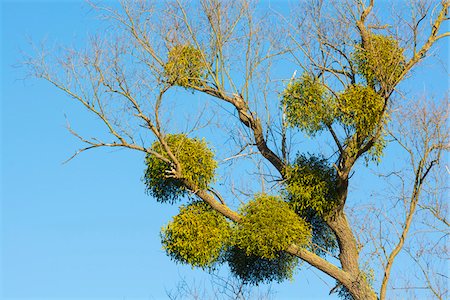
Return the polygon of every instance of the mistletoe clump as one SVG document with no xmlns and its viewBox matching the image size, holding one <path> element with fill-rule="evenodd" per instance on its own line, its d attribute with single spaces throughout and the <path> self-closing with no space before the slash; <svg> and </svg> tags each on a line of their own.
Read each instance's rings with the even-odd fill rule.
<svg viewBox="0 0 450 300">
<path fill-rule="evenodd" d="M 181 166 L 181 178 L 173 176 L 174 164 L 170 162 L 170 158 L 164 146 L 158 141 L 152 144 L 151 150 L 161 155 L 169 161 L 165 161 L 152 154 L 146 155 L 146 165 L 147 167 L 144 178 L 148 193 L 160 202 L 174 202 L 186 195 L 188 191 L 183 182 L 188 181 L 199 189 L 206 189 L 214 179 L 217 163 L 214 159 L 214 153 L 208 148 L 208 144 L 203 140 L 195 138 L 189 138 L 184 134 L 170 134 L 165 137 L 165 142 Z"/>
<path fill-rule="evenodd" d="M 325 220 L 333 211 L 337 204 L 337 173 L 335 169 L 331 167 L 325 159 L 320 157 L 312 156 L 299 155 L 294 163 L 285 169 L 285 181 L 286 197 L 291 206 L 301 218 L 310 224 L 312 231 L 312 241 L 310 250 L 319 255 L 324 255 L 328 253 L 332 253 L 337 250 L 337 242 L 335 234 L 327 224 Z"/>
<path fill-rule="evenodd" d="M 391 88 L 396 84 L 404 69 L 405 58 L 404 53 L 404 49 L 400 47 L 397 40 L 392 37 L 383 35 L 371 34 L 364 48 L 360 45 L 353 54 L 355 60 L 358 72 L 364 77 L 369 84 L 373 83 L 377 83 L 386 88 Z"/>
<path fill-rule="evenodd" d="M 241 279 L 244 283 L 249 284 L 257 285 L 261 283 L 268 283 L 274 281 L 279 283 L 287 279 L 292 279 L 294 270 L 298 263 L 297 257 L 282 251 L 277 253 L 275 257 L 271 259 L 264 258 L 254 255 L 249 255 L 244 251 L 236 247 L 230 247 L 225 256 L 232 274 Z"/>
<path fill-rule="evenodd" d="M 184 45 L 176 45 L 168 52 L 168 60 L 164 67 L 166 77 L 170 84 L 187 88 L 190 87 L 203 85 L 206 72 L 207 65 L 206 65 L 202 51 L 188 44 Z"/>
<path fill-rule="evenodd" d="M 300 216 L 311 225 L 312 231 L 312 238 L 310 247 L 310 251 L 311 251 L 318 255 L 323 256 L 331 253 L 335 253 L 338 249 L 338 245 L 336 236 L 332 230 L 325 221 L 325 217 L 320 215 L 313 209 L 307 209 L 307 210 L 299 212 Z"/>
<path fill-rule="evenodd" d="M 363 136 L 368 136 L 372 134 L 377 124 L 380 123 L 385 104 L 384 99 L 372 88 L 358 84 L 348 85 L 346 90 L 341 93 L 337 99 L 337 109 L 342 123 L 346 125 L 354 128 L 357 132 Z"/>
<path fill-rule="evenodd" d="M 285 187 L 288 194 L 289 201 L 294 210 L 301 215 L 307 215 L 309 210 L 312 210 L 320 216 L 325 217 L 334 209 L 337 203 L 337 173 L 335 169 L 328 165 L 327 161 L 323 158 L 312 156 L 308 157 L 304 155 L 299 155 L 294 164 L 285 168 Z"/>
<path fill-rule="evenodd" d="M 229 225 L 225 218 L 217 212 L 209 207 L 209 205 L 203 202 L 195 202 L 189 205 L 180 207 L 180 211 L 167 226 L 162 229 L 161 236 L 163 247 L 168 255 L 177 262 L 185 263 L 195 267 L 207 268 L 212 266 L 218 259 L 229 241 L 231 234 L 231 230 Z"/>
<path fill-rule="evenodd" d="M 244 206 L 242 210 L 242 221 L 236 225 L 233 242 L 235 246 L 242 250 L 248 255 L 253 255 L 267 259 L 276 259 L 280 251 L 286 250 L 290 245 L 295 244 L 299 246 L 304 246 L 309 243 L 311 236 L 311 229 L 308 223 L 302 219 L 290 208 L 288 203 L 285 202 L 278 197 L 264 194 L 259 194 L 251 201 Z"/>
<path fill-rule="evenodd" d="M 331 125 L 334 119 L 331 98 L 327 92 L 326 87 L 320 82 L 318 78 L 312 77 L 305 73 L 300 79 L 290 83 L 283 93 L 282 98 L 282 103 L 286 108 L 286 119 L 289 125 L 293 127 L 297 127 L 302 130 L 311 135 L 313 135 L 323 129 L 325 125 Z"/>
</svg>

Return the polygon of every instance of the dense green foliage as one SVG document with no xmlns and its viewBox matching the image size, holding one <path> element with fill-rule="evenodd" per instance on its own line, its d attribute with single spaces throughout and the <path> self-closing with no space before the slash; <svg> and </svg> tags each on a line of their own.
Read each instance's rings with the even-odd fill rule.
<svg viewBox="0 0 450 300">
<path fill-rule="evenodd" d="M 324 217 L 318 214 L 314 209 L 308 209 L 298 213 L 300 216 L 311 225 L 312 231 L 312 242 L 310 248 L 311 251 L 319 255 L 323 256 L 331 253 L 335 253 L 338 249 L 338 245 L 336 236 L 332 230 L 327 224 Z"/>
<path fill-rule="evenodd" d="M 147 169 L 144 178 L 148 193 L 160 202 L 174 202 L 187 193 L 183 180 L 187 180 L 195 185 L 198 189 L 206 189 L 213 180 L 215 175 L 215 170 L 217 167 L 217 163 L 214 159 L 214 154 L 208 147 L 206 141 L 193 138 L 189 138 L 184 134 L 171 134 L 166 136 L 166 142 L 169 147 L 181 166 L 182 180 L 169 175 L 173 167 L 173 165 L 160 159 L 152 154 L 147 155 L 146 160 Z M 151 149 L 168 159 L 169 157 L 162 144 L 158 141 L 152 145 Z"/>
<path fill-rule="evenodd" d="M 377 137 L 377 141 L 371 148 L 368 154 L 368 158 L 378 161 L 383 151 L 385 143 L 378 131 L 378 124 L 383 124 L 388 118 L 386 111 L 385 102 L 384 98 L 377 92 L 373 86 L 358 84 L 349 84 L 341 93 L 336 93 L 332 96 L 327 90 L 326 86 L 316 78 L 304 73 L 300 79 L 290 83 L 283 93 L 281 103 L 285 107 L 287 123 L 292 127 L 296 127 L 308 134 L 313 135 L 334 123 L 341 124 L 348 132 L 357 134 L 357 139 L 350 144 L 350 139 L 346 139 L 343 143 L 346 146 L 350 146 L 349 151 L 350 155 L 353 151 L 357 151 L 359 147 L 369 139 L 375 136 Z M 362 56 L 361 51 L 354 55 L 357 59 L 357 64 L 361 67 L 369 58 L 362 60 Z M 378 63 L 391 63 L 386 61 L 381 61 Z M 388 80 L 380 76 L 380 80 Z M 400 69 L 395 72 L 401 72 Z"/>
<path fill-rule="evenodd" d="M 323 255 L 329 252 L 334 252 L 337 248 L 336 237 L 325 221 L 337 204 L 337 174 L 335 169 L 331 167 L 325 159 L 313 156 L 299 155 L 293 164 L 287 167 L 285 171 L 285 180 L 286 198 L 291 206 L 301 218 L 310 224 L 312 231 L 312 237 L 311 250 L 319 255 Z"/>
<path fill-rule="evenodd" d="M 369 85 L 375 84 L 379 84 L 386 88 L 393 87 L 396 83 L 403 71 L 405 59 L 404 54 L 404 50 L 399 45 L 397 40 L 392 37 L 374 34 L 372 34 L 363 49 L 360 45 L 353 55 L 358 71 L 366 80 Z"/>
<path fill-rule="evenodd" d="M 290 203 L 296 212 L 302 215 L 306 213 L 311 209 L 315 211 L 319 216 L 326 217 L 333 209 L 337 202 L 337 174 L 334 168 L 328 165 L 325 159 L 313 156 L 299 155 L 294 163 L 286 168 L 285 173 L 285 186 Z"/>
<path fill-rule="evenodd" d="M 168 60 L 164 67 L 166 77 L 171 84 L 184 87 L 201 86 L 204 84 L 204 78 L 206 74 L 206 68 L 207 66 L 202 51 L 190 45 L 176 45 L 168 52 Z"/>
<path fill-rule="evenodd" d="M 223 216 L 209 207 L 209 205 L 203 202 L 195 202 L 189 205 L 180 207 L 180 211 L 167 226 L 162 229 L 161 236 L 163 246 L 169 256 L 177 262 L 186 263 L 196 267 L 208 268 L 212 266 L 218 259 L 229 241 L 231 234 L 231 230 L 229 224 Z"/>
<path fill-rule="evenodd" d="M 404 68 L 404 51 L 393 37 L 371 34 L 365 46 L 359 45 L 353 53 L 352 58 L 358 72 L 365 80 L 364 84 L 355 83 L 346 86 L 343 91 L 332 95 L 327 89 L 326 85 L 317 78 L 305 73 L 299 79 L 289 83 L 282 95 L 282 103 L 285 107 L 287 121 L 290 126 L 298 128 L 308 134 L 313 135 L 336 122 L 347 128 L 353 129 L 358 135 L 358 144 L 350 145 L 354 148 L 349 151 L 356 150 L 362 143 L 376 134 L 377 125 L 381 124 L 387 120 L 385 101 L 377 87 L 387 91 L 395 85 Z M 369 156 L 377 161 L 381 156 L 385 143 L 378 135 L 379 142 L 375 143 L 370 151 Z"/>
<path fill-rule="evenodd" d="M 302 130 L 311 135 L 323 129 L 325 125 L 331 125 L 334 119 L 331 98 L 327 91 L 326 87 L 316 78 L 314 78 L 305 73 L 301 77 L 301 78 L 289 84 L 283 93 L 282 98 L 282 103 L 286 108 L 286 119 L 289 125 L 293 127 L 297 127 Z"/>
<path fill-rule="evenodd" d="M 383 98 L 372 88 L 358 84 L 356 84 L 347 86 L 347 89 L 340 94 L 337 100 L 337 108 L 339 112 L 339 118 L 342 123 L 355 129 L 357 133 L 365 137 L 372 134 L 376 126 L 380 122 L 385 102 Z"/>
<path fill-rule="evenodd" d="M 242 209 L 243 216 L 241 222 L 236 225 L 233 242 L 235 246 L 245 251 L 246 255 L 254 255 L 263 258 L 270 259 L 274 259 L 278 256 L 280 251 L 287 249 L 291 244 L 295 244 L 299 246 L 303 246 L 309 243 L 311 236 L 311 227 L 290 208 L 288 203 L 284 202 L 280 197 L 272 196 L 264 194 L 258 194 L 254 200 L 248 202 Z"/>
<path fill-rule="evenodd" d="M 274 258 L 270 259 L 264 258 L 254 255 L 249 255 L 244 251 L 236 247 L 231 247 L 226 254 L 226 259 L 232 273 L 239 278 L 245 283 L 256 285 L 273 281 L 280 282 L 287 279 L 291 279 L 296 266 L 298 265 L 298 258 L 282 251 L 278 252 Z"/>
</svg>

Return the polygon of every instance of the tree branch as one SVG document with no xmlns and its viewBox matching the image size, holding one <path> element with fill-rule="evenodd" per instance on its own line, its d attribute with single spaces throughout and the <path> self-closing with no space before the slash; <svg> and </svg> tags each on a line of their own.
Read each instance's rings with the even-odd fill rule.
<svg viewBox="0 0 450 300">
<path fill-rule="evenodd" d="M 268 160 L 279 172 L 281 174 L 283 173 L 285 166 L 283 162 L 268 146 L 263 134 L 262 126 L 259 118 L 256 117 L 254 113 L 250 111 L 245 101 L 241 95 L 233 94 L 233 96 L 228 96 L 227 93 L 214 89 L 210 87 L 196 87 L 195 89 L 217 98 L 225 101 L 232 104 L 235 108 L 238 113 L 240 122 L 247 127 L 252 130 L 254 140 L 256 145 L 262 156 Z"/>
</svg>

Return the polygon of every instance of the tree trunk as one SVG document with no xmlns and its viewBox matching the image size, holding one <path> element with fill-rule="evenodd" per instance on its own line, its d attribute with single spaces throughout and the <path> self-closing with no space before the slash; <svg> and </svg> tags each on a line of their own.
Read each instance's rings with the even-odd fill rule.
<svg viewBox="0 0 450 300">
<path fill-rule="evenodd" d="M 352 279 L 351 283 L 343 282 L 342 283 L 349 291 L 352 295 L 354 299 L 368 300 L 377 299 L 377 296 L 372 288 L 368 283 L 366 279 L 366 275 L 359 270 L 359 253 L 357 247 L 357 243 L 346 217 L 345 213 L 342 211 L 336 214 L 328 223 L 336 235 L 340 251 L 339 256 L 339 261 L 340 259 L 342 269 L 350 275 Z"/>
<path fill-rule="evenodd" d="M 352 286 L 349 290 L 354 300 L 377 300 L 378 298 L 375 292 L 374 291 L 366 281 L 364 277 L 361 277 L 359 281 L 363 281 L 361 282 L 355 281 Z"/>
<path fill-rule="evenodd" d="M 358 261 L 359 255 L 356 241 L 347 219 L 345 213 L 342 211 L 340 211 L 327 222 L 330 227 L 336 235 L 339 247 L 339 257 L 341 264 L 343 270 L 347 272 L 354 277 L 356 277 L 360 274 Z"/>
</svg>

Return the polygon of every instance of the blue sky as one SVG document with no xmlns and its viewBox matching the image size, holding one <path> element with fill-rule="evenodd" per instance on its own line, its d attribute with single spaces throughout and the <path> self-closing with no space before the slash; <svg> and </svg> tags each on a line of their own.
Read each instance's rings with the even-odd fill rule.
<svg viewBox="0 0 450 300">
<path fill-rule="evenodd" d="M 93 135 L 99 130 L 93 120 L 86 115 L 84 110 L 46 82 L 26 79 L 24 69 L 17 66 L 23 58 L 22 52 L 30 52 L 29 38 L 36 43 L 45 40 L 50 44 L 82 44 L 88 32 L 95 32 L 101 24 L 87 5 L 79 1 L 3 1 L 1 8 L 2 35 L 1 58 L 1 213 L 1 278 L 0 295 L 5 299 L 25 298 L 30 299 L 166 299 L 166 290 L 174 289 L 181 278 L 208 282 L 209 278 L 203 272 L 173 263 L 162 251 L 159 238 L 160 228 L 177 212 L 176 208 L 159 204 L 146 195 L 141 179 L 144 170 L 143 155 L 123 150 L 100 149 L 82 154 L 67 164 L 61 164 L 81 145 L 65 128 L 67 115 L 72 125 L 88 128 Z M 277 299 L 325 297 L 332 286 L 323 285 L 324 276 L 312 271 L 298 273 L 295 281 L 273 286 Z M 436 91 L 446 87 L 446 79 L 435 79 Z"/>
</svg>

